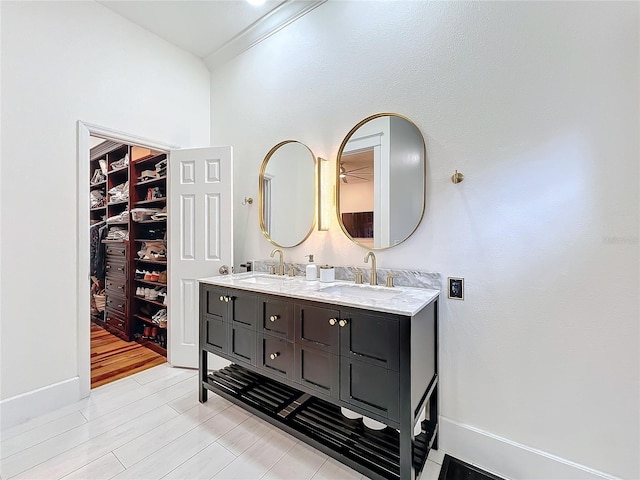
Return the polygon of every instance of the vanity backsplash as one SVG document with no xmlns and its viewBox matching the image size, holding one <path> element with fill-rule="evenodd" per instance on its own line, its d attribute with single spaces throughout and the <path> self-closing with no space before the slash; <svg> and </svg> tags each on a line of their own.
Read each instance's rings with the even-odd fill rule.
<svg viewBox="0 0 640 480">
<path fill-rule="evenodd" d="M 440 273 L 434 273 L 411 270 L 384 268 L 377 268 L 378 278 L 378 284 L 383 285 L 388 274 L 398 275 L 394 279 L 394 285 L 400 286 L 441 290 L 442 288 Z M 356 273 L 359 272 L 363 274 L 363 283 L 369 283 L 370 279 L 370 268 L 350 266 L 335 266 L 335 280 L 354 281 Z M 270 266 L 277 265 L 274 261 L 254 260 L 252 263 L 252 270 L 258 272 L 268 272 Z M 295 275 L 304 277 L 307 263 L 285 262 L 285 271 L 288 272 L 290 266 L 294 266 Z"/>
</svg>

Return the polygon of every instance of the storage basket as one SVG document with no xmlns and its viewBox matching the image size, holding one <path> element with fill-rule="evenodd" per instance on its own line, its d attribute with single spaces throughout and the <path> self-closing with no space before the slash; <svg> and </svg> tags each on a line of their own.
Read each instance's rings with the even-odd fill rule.
<svg viewBox="0 0 640 480">
<path fill-rule="evenodd" d="M 105 310 L 106 302 L 106 295 L 104 290 L 102 290 L 94 294 L 94 299 L 96 308 L 100 313 L 104 311 Z"/>
</svg>

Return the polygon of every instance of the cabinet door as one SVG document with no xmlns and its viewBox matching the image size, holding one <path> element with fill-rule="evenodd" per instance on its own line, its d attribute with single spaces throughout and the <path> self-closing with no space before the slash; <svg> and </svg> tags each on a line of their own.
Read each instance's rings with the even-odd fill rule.
<svg viewBox="0 0 640 480">
<path fill-rule="evenodd" d="M 295 326 L 295 341 L 301 345 L 310 347 L 334 354 L 339 354 L 339 329 L 338 322 L 341 314 L 338 310 L 305 305 L 296 305 Z"/>
<path fill-rule="evenodd" d="M 255 328 L 257 316 L 258 316 L 258 297 L 238 290 L 230 291 L 231 303 L 231 323 L 248 327 Z"/>
<path fill-rule="evenodd" d="M 313 348 L 296 342 L 295 347 L 295 381 L 306 387 L 334 398 L 338 398 L 339 392 L 339 356 L 330 353 L 324 350 Z"/>
<path fill-rule="evenodd" d="M 203 299 L 204 313 L 215 315 L 225 318 L 227 316 L 228 306 L 228 302 L 225 302 L 225 296 L 227 296 L 227 292 L 225 290 L 208 286 L 203 286 L 205 294 Z"/>
<path fill-rule="evenodd" d="M 228 327 L 230 333 L 229 338 L 229 353 L 232 358 L 238 361 L 247 363 L 251 365 L 256 365 L 256 332 L 253 330 L 242 326 L 229 324 Z"/>
<path fill-rule="evenodd" d="M 292 343 L 283 338 L 275 337 L 268 335 L 258 334 L 258 356 L 257 365 L 270 372 L 286 378 L 293 379 L 294 375 L 294 351 Z"/>
<path fill-rule="evenodd" d="M 228 324 L 220 317 L 206 314 L 203 317 L 202 348 L 214 353 L 229 353 L 228 342 L 228 333 L 227 328 Z"/>
<path fill-rule="evenodd" d="M 262 310 L 259 327 L 263 332 L 271 335 L 280 336 L 293 341 L 293 316 L 294 308 L 292 303 L 268 299 L 262 299 Z"/>
<path fill-rule="evenodd" d="M 354 360 L 358 360 L 397 371 L 399 370 L 399 322 L 397 318 L 391 316 L 373 315 L 350 311 L 346 312 L 342 311 L 343 318 L 340 322 L 340 329 L 341 355 Z"/>
<path fill-rule="evenodd" d="M 395 421 L 399 421 L 399 373 L 394 371 L 344 357 L 341 357 L 340 388 L 340 399 L 354 405 L 381 416 Z"/>
</svg>

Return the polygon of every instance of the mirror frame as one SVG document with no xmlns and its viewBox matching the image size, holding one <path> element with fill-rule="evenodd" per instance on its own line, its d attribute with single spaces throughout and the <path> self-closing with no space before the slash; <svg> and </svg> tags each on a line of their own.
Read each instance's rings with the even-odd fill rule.
<svg viewBox="0 0 640 480">
<path fill-rule="evenodd" d="M 286 140 L 277 144 L 269 150 L 261 165 L 259 173 L 259 190 L 258 197 L 259 221 L 261 230 L 266 239 L 272 244 L 281 248 L 293 248 L 303 243 L 311 234 L 316 227 L 318 214 L 318 189 L 319 167 L 319 162 L 309 147 L 305 144 L 296 140 Z M 272 239 L 266 228 L 264 221 L 264 177 L 268 163 L 271 158 L 279 148 L 290 143 L 298 143 L 307 149 L 313 161 L 314 177 L 313 185 L 314 205 L 313 210 L 314 214 L 312 222 L 310 227 L 304 238 L 294 245 L 285 246 L 278 243 Z"/>
<path fill-rule="evenodd" d="M 341 144 L 336 158 L 335 181 L 336 181 L 335 198 L 335 211 L 338 222 L 345 236 L 355 244 L 369 250 L 385 250 L 399 245 L 403 243 L 413 235 L 420 225 L 424 216 L 426 205 L 427 182 L 426 173 L 426 144 L 424 136 L 418 126 L 411 120 L 407 117 L 396 113 L 383 112 L 372 115 L 358 122 L 347 134 Z M 422 139 L 423 161 L 423 184 L 422 207 L 420 216 L 416 223 L 416 225 L 410 233 L 401 241 L 392 245 L 381 247 L 372 247 L 359 243 L 347 230 L 342 220 L 340 209 L 340 160 L 347 144 L 355 132 L 365 124 L 374 119 L 387 116 L 396 117 L 402 119 L 410 123 L 419 132 Z"/>
</svg>

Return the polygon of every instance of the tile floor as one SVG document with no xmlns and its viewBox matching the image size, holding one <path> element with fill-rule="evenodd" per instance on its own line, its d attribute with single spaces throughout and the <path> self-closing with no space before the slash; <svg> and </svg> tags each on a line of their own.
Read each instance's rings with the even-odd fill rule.
<svg viewBox="0 0 640 480">
<path fill-rule="evenodd" d="M 180 369 L 164 364 L 92 390 L 91 396 L 74 404 L 0 432 L 0 479 L 14 479 L 44 480 L 61 479 L 269 479 L 321 480 L 338 479 L 366 479 L 362 475 L 216 395 L 210 392 L 208 403 L 198 403 L 197 371 Z M 420 480 L 437 480 L 443 454 L 432 450 Z"/>
</svg>

